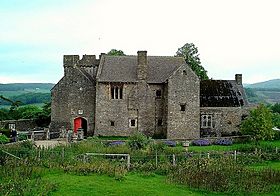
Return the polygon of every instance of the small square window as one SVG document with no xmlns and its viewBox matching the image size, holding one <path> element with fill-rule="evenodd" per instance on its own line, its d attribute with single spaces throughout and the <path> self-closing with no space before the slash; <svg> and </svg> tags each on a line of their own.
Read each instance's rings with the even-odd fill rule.
<svg viewBox="0 0 280 196">
<path fill-rule="evenodd" d="M 111 126 L 115 126 L 115 121 L 110 121 Z"/>
<path fill-rule="evenodd" d="M 163 124 L 163 123 L 162 119 L 158 119 L 158 123 L 157 121 L 158 126 L 162 126 Z"/>
<path fill-rule="evenodd" d="M 185 111 L 186 109 L 186 105 L 185 104 L 181 104 L 180 107 L 180 111 Z"/>
<path fill-rule="evenodd" d="M 159 98 L 160 98 L 162 94 L 161 90 L 156 90 L 156 97 Z"/>
<path fill-rule="evenodd" d="M 129 122 L 129 126 L 132 127 L 136 127 L 137 123 L 136 119 L 130 119 Z"/>
</svg>

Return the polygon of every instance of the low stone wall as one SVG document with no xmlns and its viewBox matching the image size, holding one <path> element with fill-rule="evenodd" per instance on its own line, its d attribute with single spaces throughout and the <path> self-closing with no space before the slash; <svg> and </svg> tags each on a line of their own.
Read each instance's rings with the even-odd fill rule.
<svg viewBox="0 0 280 196">
<path fill-rule="evenodd" d="M 18 131 L 26 131 L 32 129 L 33 129 L 38 126 L 37 125 L 33 119 L 22 119 L 18 120 L 10 120 L 0 121 L 0 126 L 1 128 L 10 129 L 13 127 L 14 128 Z"/>
</svg>

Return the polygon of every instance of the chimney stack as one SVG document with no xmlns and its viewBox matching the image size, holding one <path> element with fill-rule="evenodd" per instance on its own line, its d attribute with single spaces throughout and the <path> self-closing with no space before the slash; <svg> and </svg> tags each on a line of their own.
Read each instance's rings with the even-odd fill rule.
<svg viewBox="0 0 280 196">
<path fill-rule="evenodd" d="M 235 74 L 235 80 L 238 85 L 242 85 L 242 74 Z"/>
<path fill-rule="evenodd" d="M 137 72 L 138 80 L 147 80 L 147 68 L 148 70 L 147 65 L 147 51 L 138 51 L 137 54 Z"/>
</svg>

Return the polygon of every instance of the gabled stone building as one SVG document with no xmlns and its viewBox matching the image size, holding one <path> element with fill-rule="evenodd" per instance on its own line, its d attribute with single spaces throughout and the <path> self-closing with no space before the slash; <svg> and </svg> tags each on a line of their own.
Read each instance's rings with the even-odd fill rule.
<svg viewBox="0 0 280 196">
<path fill-rule="evenodd" d="M 98 60 L 94 55 L 84 55 L 82 59 L 75 55 L 64 55 L 64 77 L 52 88 L 52 121 L 50 126 L 51 130 L 57 130 L 62 127 L 75 130 L 82 128 L 86 135 L 121 136 L 127 136 L 136 131 L 142 132 L 149 136 L 174 139 L 181 138 L 195 139 L 201 136 L 200 130 L 202 130 L 202 135 L 208 132 L 212 134 L 220 135 L 224 132 L 237 132 L 242 116 L 246 112 L 243 108 L 247 103 L 242 85 L 242 75 L 236 74 L 236 80 L 230 81 L 211 80 L 207 81 L 201 81 L 185 62 L 183 58 L 179 57 L 155 56 L 147 56 L 147 51 L 138 51 L 137 56 L 116 56 L 100 55 Z"/>
</svg>

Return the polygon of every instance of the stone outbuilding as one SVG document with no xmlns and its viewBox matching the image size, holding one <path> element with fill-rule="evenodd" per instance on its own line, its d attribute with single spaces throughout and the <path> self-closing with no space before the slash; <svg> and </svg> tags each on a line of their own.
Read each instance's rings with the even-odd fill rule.
<svg viewBox="0 0 280 196">
<path fill-rule="evenodd" d="M 231 81 L 221 80 L 213 80 L 201 81 L 186 63 L 182 57 L 158 56 L 147 56 L 147 51 L 138 51 L 137 56 L 112 56 L 101 54 L 97 60 L 95 55 L 84 55 L 81 60 L 78 55 L 64 55 L 64 76 L 52 89 L 52 100 L 51 131 L 56 131 L 62 127 L 76 131 L 81 127 L 87 136 L 97 135 L 108 136 L 128 136 L 138 130 L 149 136 L 157 138 L 180 139 L 193 139 L 211 135 L 220 135 L 224 132 L 232 134 L 237 132 L 242 117 L 246 112 L 247 100 L 242 85 L 242 74 L 236 74 L 236 80 Z"/>
</svg>

